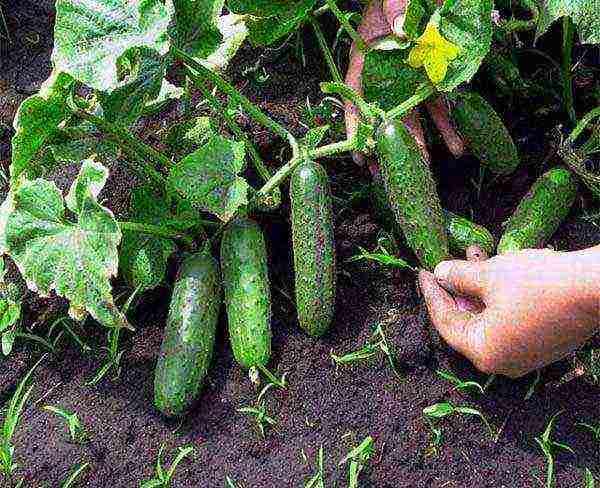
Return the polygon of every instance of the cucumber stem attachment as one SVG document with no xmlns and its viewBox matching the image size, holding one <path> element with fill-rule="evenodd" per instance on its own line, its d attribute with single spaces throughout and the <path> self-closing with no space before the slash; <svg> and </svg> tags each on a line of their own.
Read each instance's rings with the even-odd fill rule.
<svg viewBox="0 0 600 488">
<path fill-rule="evenodd" d="M 433 85 L 428 83 L 420 84 L 413 95 L 403 102 L 390 110 L 385 115 L 386 120 L 392 120 L 399 117 L 403 117 L 405 115 L 422 102 L 426 100 L 435 93 L 435 89 Z"/>
</svg>

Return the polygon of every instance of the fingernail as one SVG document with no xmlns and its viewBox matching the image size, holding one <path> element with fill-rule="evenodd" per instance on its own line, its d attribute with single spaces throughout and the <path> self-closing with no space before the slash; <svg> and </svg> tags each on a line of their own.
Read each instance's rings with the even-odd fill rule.
<svg viewBox="0 0 600 488">
<path fill-rule="evenodd" d="M 451 285 L 449 281 L 449 278 L 453 264 L 449 261 L 442 261 L 436 266 L 434 271 L 434 275 L 439 284 L 443 287 L 452 292 Z"/>
<path fill-rule="evenodd" d="M 403 27 L 405 19 L 405 15 L 401 14 L 396 17 L 393 22 L 393 30 L 395 34 L 399 37 L 404 38 L 405 34 Z"/>
</svg>

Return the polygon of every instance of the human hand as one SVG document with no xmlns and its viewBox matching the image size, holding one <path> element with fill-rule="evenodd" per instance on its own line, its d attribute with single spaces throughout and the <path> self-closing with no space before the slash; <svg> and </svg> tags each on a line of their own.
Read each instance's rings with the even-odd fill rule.
<svg viewBox="0 0 600 488">
<path fill-rule="evenodd" d="M 361 23 L 358 28 L 358 32 L 365 42 L 369 46 L 381 39 L 393 34 L 401 38 L 405 37 L 403 27 L 407 0 L 370 0 L 368 6 L 363 15 Z M 449 109 L 445 96 L 440 96 L 425 103 L 427 109 L 451 153 L 456 157 L 460 157 L 464 151 L 464 143 L 450 122 Z M 364 67 L 365 54 L 353 43 L 350 53 L 349 65 L 345 79 L 345 83 L 359 94 L 363 94 L 362 75 Z M 418 110 L 414 109 L 404 118 L 404 123 L 407 129 L 416 141 L 425 159 L 429 162 L 429 156 Z M 347 101 L 345 105 L 346 136 L 350 138 L 356 133 L 360 116 L 358 109 L 352 102 Z M 353 159 L 360 164 L 364 164 L 364 157 L 358 153 L 353 153 Z M 377 163 L 371 165 L 372 172 L 377 173 Z"/>
<path fill-rule="evenodd" d="M 503 374 L 512 377 L 518 377 L 564 357 L 597 332 L 600 326 L 600 247 L 584 251 L 567 253 L 544 250 L 529 250 L 501 255 L 483 262 L 447 261 L 439 264 L 433 274 L 423 270 L 419 276 L 419 281 L 433 324 L 447 343 L 470 359 L 482 372 Z M 481 299 L 485 307 L 480 314 L 458 306 L 457 302 L 450 293 Z"/>
</svg>

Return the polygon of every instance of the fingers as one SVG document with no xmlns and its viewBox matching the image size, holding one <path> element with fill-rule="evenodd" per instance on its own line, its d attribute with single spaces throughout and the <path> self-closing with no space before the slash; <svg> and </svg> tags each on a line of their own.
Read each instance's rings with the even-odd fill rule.
<svg viewBox="0 0 600 488">
<path fill-rule="evenodd" d="M 408 116 L 403 119 L 403 123 L 408 131 L 415 140 L 424 158 L 429 164 L 430 158 L 426 143 L 425 137 L 422 125 L 420 121 L 420 117 L 418 111 L 415 109 L 410 112 Z"/>
<path fill-rule="evenodd" d="M 374 41 L 391 33 L 390 25 L 387 22 L 383 10 L 382 0 L 371 0 L 368 5 L 363 15 L 361 23 L 358 27 L 358 32 L 365 42 L 369 45 Z"/>
<path fill-rule="evenodd" d="M 489 257 L 486 251 L 478 245 L 470 245 L 466 250 L 466 260 L 473 262 L 481 262 L 487 260 Z"/>
<path fill-rule="evenodd" d="M 464 142 L 455 129 L 449 118 L 448 107 L 444 96 L 440 96 L 432 101 L 426 103 L 426 106 L 435 124 L 442 136 L 450 152 L 457 158 L 461 157 L 464 153 Z"/>
<path fill-rule="evenodd" d="M 487 284 L 485 274 L 482 270 L 482 264 L 477 262 L 463 261 L 454 260 L 452 261 L 444 261 L 438 264 L 435 269 L 434 274 L 437 281 L 442 287 L 451 292 L 460 295 L 465 295 L 484 299 L 487 293 Z"/>
<path fill-rule="evenodd" d="M 484 330 L 485 314 L 475 315 L 466 311 L 462 311 L 458 309 L 454 300 L 437 282 L 434 276 L 426 271 L 421 271 L 419 275 L 420 287 L 430 314 L 431 321 L 440 334 L 449 345 L 478 365 L 484 339 Z"/>
<path fill-rule="evenodd" d="M 388 23 L 391 28 L 393 33 L 401 38 L 405 37 L 403 26 L 405 19 L 405 15 L 407 4 L 407 0 L 383 0 L 383 11 Z"/>
</svg>

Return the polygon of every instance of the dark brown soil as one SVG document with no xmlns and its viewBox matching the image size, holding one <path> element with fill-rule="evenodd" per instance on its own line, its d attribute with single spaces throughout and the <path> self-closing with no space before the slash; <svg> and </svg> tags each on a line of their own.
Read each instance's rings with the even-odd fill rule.
<svg viewBox="0 0 600 488">
<path fill-rule="evenodd" d="M 339 294 L 336 317 L 330 333 L 322 340 L 312 340 L 298 330 L 294 314 L 289 229 L 285 205 L 280 213 L 259 217 L 269 241 L 274 303 L 273 317 L 274 351 L 271 368 L 288 375 L 289 389 L 269 393 L 267 404 L 269 413 L 278 423 L 262 440 L 251 418 L 237 410 L 256 401 L 257 391 L 233 360 L 222 320 L 213 369 L 199 405 L 181 422 L 164 421 L 152 406 L 153 371 L 167 312 L 169 288 L 146 293 L 131 312 L 137 332 L 124 338 L 121 376 L 94 387 L 86 385 L 103 360 L 103 331 L 88 322 L 82 335 L 95 349 L 85 355 L 74 345 L 66 345 L 58 357 L 46 360 L 35 375 L 35 391 L 15 438 L 16 454 L 28 487 L 56 487 L 76 462 L 90 462 L 90 470 L 79 487 L 132 487 L 151 477 L 159 447 L 164 441 L 170 454 L 176 447 L 190 443 L 196 448 L 195 459 L 182 462 L 174 477 L 173 487 L 221 487 L 228 475 L 244 487 L 300 487 L 315 468 L 315 454 L 321 444 L 325 449 L 327 486 L 347 486 L 347 468 L 336 465 L 351 447 L 368 435 L 375 437 L 376 453 L 361 479 L 361 486 L 381 488 L 480 487 L 542 487 L 545 480 L 545 459 L 535 441 L 552 415 L 563 409 L 554 437 L 573 446 L 576 455 L 558 454 L 556 487 L 580 487 L 585 466 L 600 476 L 600 452 L 590 435 L 576 426 L 576 422 L 599 422 L 599 389 L 580 378 L 555 387 L 556 382 L 573 367 L 567 360 L 543 370 L 538 388 L 530 400 L 523 400 L 534 376 L 515 381 L 498 377 L 483 397 L 451 392 L 448 384 L 435 374 L 436 369 L 451 369 L 464 379 L 487 380 L 464 359 L 446 348 L 432 330 L 411 273 L 385 270 L 374 264 L 348 263 L 358 246 L 373 247 L 379 229 L 371 206 L 353 194 L 367 178 L 347 158 L 327 162 L 336 198 Z M 479 194 L 470 180 L 478 178 L 478 165 L 468 157 L 455 162 L 436 144 L 433 153 L 443 204 L 486 225 L 496 233 L 535 177 L 556 162 L 556 157 L 538 165 L 549 154 L 552 129 L 563 114 L 532 116 L 525 106 L 508 107 L 498 102 L 519 144 L 525 162 L 516 174 L 503 180 L 486 178 Z M 310 32 L 303 35 L 305 67 L 293 43 L 258 59 L 269 78 L 260 84 L 244 70 L 256 64 L 257 52 L 247 48 L 238 57 L 232 77 L 244 92 L 271 114 L 300 134 L 303 130 L 299 123 L 307 96 L 315 107 L 322 98 L 317 83 L 328 77 Z M 52 9 L 41 2 L 9 0 L 5 11 L 16 42 L 33 28 L 41 38 L 34 47 L 21 44 L 2 50 L 2 78 L 12 91 L 26 71 L 35 85 L 48 74 Z M 422 408 L 445 399 L 479 408 L 500 432 L 493 440 L 480 420 L 459 415 L 443 422 L 443 442 L 438 455 L 427 455 L 430 431 L 422 418 Z M 383 357 L 335 370 L 329 352 L 343 353 L 360 348 L 378 323 L 383 324 L 395 348 L 402 378 L 396 377 Z M 580 249 L 600 242 L 600 228 L 580 216 L 597 208 L 585 192 L 551 244 L 561 249 Z M 31 344 L 20 344 L 8 359 L 0 359 L 0 406 L 5 403 L 36 356 Z M 40 409 L 48 403 L 77 413 L 90 433 L 89 445 L 70 444 L 65 423 Z M 119 215 L 125 211 L 132 182 L 126 170 L 113 167 L 107 195 L 120 196 L 107 202 Z M 282 163 L 281 144 L 264 130 L 247 123 L 257 143 L 274 167 Z M 56 301 L 32 302 L 29 321 L 50 307 L 59 307 Z M 6 158 L 9 134 L 7 130 L 2 142 Z M 310 466 L 303 462 L 302 451 L 310 458 Z M 117 282 L 116 293 L 127 291 Z"/>
</svg>

